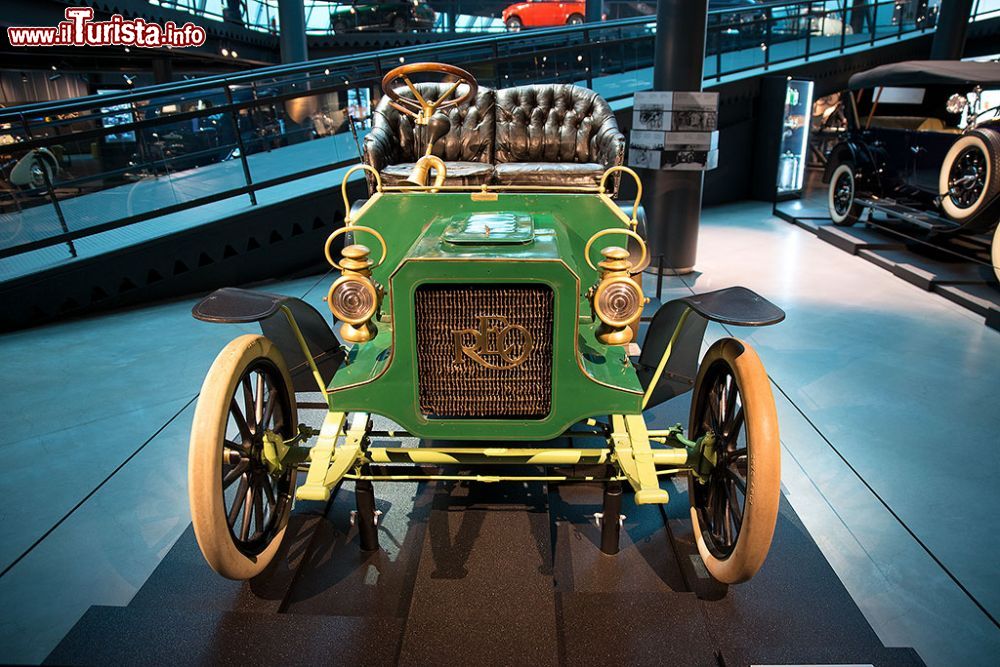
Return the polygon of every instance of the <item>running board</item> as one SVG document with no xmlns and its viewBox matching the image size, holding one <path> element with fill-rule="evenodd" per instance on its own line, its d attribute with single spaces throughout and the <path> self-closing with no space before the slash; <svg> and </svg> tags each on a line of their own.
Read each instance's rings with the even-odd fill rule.
<svg viewBox="0 0 1000 667">
<path fill-rule="evenodd" d="M 929 212 L 911 207 L 891 199 L 876 199 L 859 197 L 855 201 L 860 205 L 872 210 L 896 217 L 930 231 L 948 231 L 953 229 L 957 226 L 948 219 Z"/>
</svg>

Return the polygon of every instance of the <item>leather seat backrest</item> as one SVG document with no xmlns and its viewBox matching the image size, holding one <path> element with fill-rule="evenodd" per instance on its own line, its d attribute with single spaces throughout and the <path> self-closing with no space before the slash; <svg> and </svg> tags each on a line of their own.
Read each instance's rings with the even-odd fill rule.
<svg viewBox="0 0 1000 667">
<path fill-rule="evenodd" d="M 449 107 L 439 112 L 447 115 L 451 123 L 450 131 L 433 145 L 433 154 L 447 161 L 465 161 L 492 163 L 495 132 L 495 93 L 492 89 L 479 86 L 474 103 Z M 418 141 L 413 118 L 390 106 L 388 96 L 383 96 L 375 110 L 373 120 L 375 126 L 383 125 L 396 140 L 388 157 L 389 164 L 414 162 L 425 153 L 426 145 Z M 451 83 L 418 83 L 414 86 L 427 101 L 436 100 L 451 87 Z M 468 89 L 463 83 L 447 99 L 461 97 Z M 401 96 L 413 99 L 412 93 L 405 87 L 398 90 Z"/>
<path fill-rule="evenodd" d="M 496 162 L 571 162 L 580 163 L 597 162 L 597 143 L 602 133 L 619 132 L 613 112 L 607 103 L 592 90 L 568 84 L 537 84 L 499 90 L 497 94 Z"/>
</svg>

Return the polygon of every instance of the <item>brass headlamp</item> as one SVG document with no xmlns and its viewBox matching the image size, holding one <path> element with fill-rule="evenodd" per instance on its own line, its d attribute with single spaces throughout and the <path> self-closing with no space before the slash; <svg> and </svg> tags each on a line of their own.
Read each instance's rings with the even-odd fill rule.
<svg viewBox="0 0 1000 667">
<path fill-rule="evenodd" d="M 373 321 L 379 310 L 384 292 L 383 288 L 372 278 L 372 270 L 384 260 L 386 252 L 385 242 L 379 233 L 369 228 L 350 225 L 336 231 L 328 238 L 325 249 L 327 260 L 336 268 L 340 269 L 342 273 L 332 284 L 325 300 L 334 316 L 341 321 L 340 336 L 345 342 L 360 343 L 369 341 L 376 336 L 377 330 Z M 382 257 L 377 265 L 370 258 L 370 249 L 366 246 L 356 243 L 343 247 L 341 262 L 335 262 L 330 255 L 330 245 L 334 238 L 348 231 L 364 231 L 375 235 L 382 246 Z"/>
<path fill-rule="evenodd" d="M 592 236 L 585 249 L 586 258 L 589 265 L 599 271 L 599 280 L 588 293 L 594 315 L 601 322 L 596 334 L 599 341 L 607 345 L 626 345 L 633 340 L 633 325 L 638 321 L 647 300 L 642 293 L 641 287 L 633 277 L 629 251 L 624 248 L 612 245 L 601 250 L 602 259 L 595 268 L 589 257 L 590 248 L 596 239 L 609 233 L 622 233 L 637 239 L 641 245 L 643 260 L 646 254 L 645 244 L 635 231 L 621 229 L 606 229 Z"/>
</svg>

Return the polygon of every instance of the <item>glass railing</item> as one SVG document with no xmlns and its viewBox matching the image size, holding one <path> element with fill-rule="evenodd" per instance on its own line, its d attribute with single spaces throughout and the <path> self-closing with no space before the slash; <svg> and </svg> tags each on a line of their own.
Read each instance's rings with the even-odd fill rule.
<svg viewBox="0 0 1000 667">
<path fill-rule="evenodd" d="M 357 161 L 383 74 L 403 62 L 437 61 L 461 64 L 485 86 L 500 88 L 529 83 L 570 82 L 590 87 L 612 102 L 650 87 L 656 30 L 653 22 L 640 18 L 463 39 L 217 76 L 81 98 L 0 110 L 0 279 L 15 271 L 7 259 L 18 255 L 18 272 L 36 258 L 40 264 L 73 255 L 78 240 L 156 218 L 156 229 L 165 233 L 191 217 L 173 214 L 224 201 L 254 204 L 288 194 L 270 188 L 323 174 Z M 787 63 L 919 34 L 934 28 L 937 3 L 922 4 L 923 11 L 909 11 L 901 1 L 798 2 L 736 12 L 713 12 L 709 19 L 705 76 L 710 82 Z"/>
<path fill-rule="evenodd" d="M 408 12 L 400 12 L 401 2 L 332 2 L 328 0 L 303 0 L 307 33 L 318 35 L 349 32 L 372 32 L 425 31 L 471 33 L 495 33 L 508 31 L 500 15 L 509 2 L 480 2 L 456 0 L 435 0 L 423 3 L 435 17 L 432 23 L 409 20 Z M 830 0 L 811 2 L 772 0 L 747 1 L 736 8 L 726 0 L 709 0 L 710 12 L 721 14 L 738 14 L 743 22 L 765 23 L 765 16 L 786 19 L 782 14 L 800 12 L 803 5 L 809 5 L 811 13 L 830 14 L 821 21 L 828 32 L 836 31 L 829 23 L 844 15 L 848 16 L 849 34 L 864 32 L 867 18 L 852 19 L 852 15 L 860 15 L 867 11 L 852 0 Z M 276 0 L 147 0 L 150 4 L 187 12 L 207 20 L 237 23 L 253 30 L 276 33 L 280 30 Z M 877 25 L 889 20 L 883 27 L 904 24 L 922 14 L 933 14 L 941 0 L 894 0 L 883 5 L 870 19 Z M 604 17 L 611 20 L 644 16 L 655 21 L 656 2 L 625 2 L 607 0 L 602 3 Z M 976 0 L 981 16 L 1000 11 L 1000 0 Z M 570 8 L 562 12 L 567 19 L 574 13 Z M 790 13 L 784 6 L 794 6 Z"/>
<path fill-rule="evenodd" d="M 276 34 L 279 29 L 277 0 L 237 0 L 233 2 L 229 0 L 146 0 L 151 5 L 189 13 L 201 19 L 242 25 L 248 29 Z"/>
<path fill-rule="evenodd" d="M 984 20 L 1000 16 L 1000 0 L 975 0 L 972 13 L 974 21 Z"/>
</svg>

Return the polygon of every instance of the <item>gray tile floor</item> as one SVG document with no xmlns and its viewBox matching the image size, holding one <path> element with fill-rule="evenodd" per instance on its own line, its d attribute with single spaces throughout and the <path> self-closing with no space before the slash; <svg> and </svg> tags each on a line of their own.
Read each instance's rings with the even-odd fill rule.
<svg viewBox="0 0 1000 667">
<path fill-rule="evenodd" d="M 1000 546 L 993 510 L 997 500 L 999 414 L 992 409 L 999 386 L 1000 335 L 956 305 L 905 283 L 861 259 L 847 255 L 794 226 L 771 217 L 768 204 L 746 203 L 710 209 L 705 213 L 696 275 L 666 281 L 667 297 L 743 283 L 785 307 L 789 318 L 774 328 L 732 331 L 756 346 L 773 379 L 783 435 L 783 483 L 787 497 L 885 644 L 914 646 L 931 665 L 991 664 L 1000 649 L 1000 632 L 986 614 L 1000 615 L 1000 580 L 994 555 Z M 190 299 L 0 337 L 7 425 L 0 439 L 0 488 L 6 490 L 0 525 L 0 662 L 39 662 L 91 604 L 125 605 L 189 523 L 186 493 L 186 452 L 193 398 L 214 355 L 226 341 L 249 328 L 203 324 L 188 316 Z M 265 288 L 301 296 L 318 307 L 327 282 L 311 278 Z M 663 406 L 656 415 L 674 420 L 673 406 Z M 726 335 L 722 327 L 711 326 L 708 338 Z"/>
</svg>

